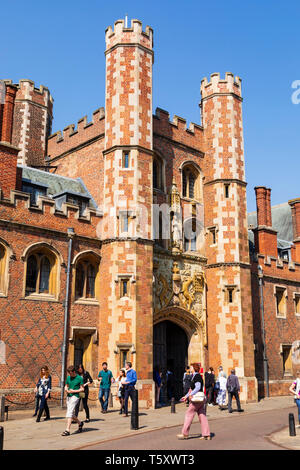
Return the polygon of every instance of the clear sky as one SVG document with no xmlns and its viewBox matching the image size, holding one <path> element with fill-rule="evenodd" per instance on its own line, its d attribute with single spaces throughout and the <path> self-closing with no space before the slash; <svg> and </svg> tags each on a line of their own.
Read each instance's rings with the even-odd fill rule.
<svg viewBox="0 0 300 470">
<path fill-rule="evenodd" d="M 200 122 L 199 104 L 201 79 L 217 71 L 224 77 L 226 70 L 242 78 L 244 128 L 248 210 L 255 210 L 254 186 L 263 185 L 272 188 L 272 206 L 300 196 L 299 177 L 300 104 L 292 104 L 292 83 L 300 78 L 300 36 L 299 32 L 300 2 L 291 0 L 285 3 L 277 0 L 218 0 L 210 1 L 192 0 L 184 2 L 177 0 L 154 0 L 150 2 L 141 0 L 115 0 L 111 2 L 96 0 L 72 0 L 44 2 L 32 0 L 23 1 L 3 2 L 0 10 L 2 45 L 0 49 L 1 78 L 17 82 L 22 78 L 30 78 L 39 87 L 41 83 L 49 88 L 54 98 L 54 115 L 53 132 L 77 121 L 86 114 L 90 118 L 93 111 L 104 104 L 105 85 L 104 81 L 105 67 L 105 28 L 126 15 L 130 18 L 137 18 L 154 29 L 153 108 L 160 107 L 169 111 L 171 118 L 176 114 L 196 123 Z"/>
</svg>

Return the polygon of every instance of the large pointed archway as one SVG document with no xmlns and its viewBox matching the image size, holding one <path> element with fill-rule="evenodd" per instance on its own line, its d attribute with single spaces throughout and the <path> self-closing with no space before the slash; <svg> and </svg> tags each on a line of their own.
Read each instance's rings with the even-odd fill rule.
<svg viewBox="0 0 300 470">
<path fill-rule="evenodd" d="M 182 386 L 182 382 L 185 366 L 195 362 L 203 364 L 204 356 L 201 325 L 197 317 L 181 307 L 173 306 L 164 309 L 156 313 L 154 317 L 153 344 L 153 365 L 160 368 L 164 375 L 168 369 L 174 373 L 175 379 L 175 398 L 181 398 L 183 391 Z M 164 394 L 166 399 L 166 391 L 164 388 Z"/>
</svg>

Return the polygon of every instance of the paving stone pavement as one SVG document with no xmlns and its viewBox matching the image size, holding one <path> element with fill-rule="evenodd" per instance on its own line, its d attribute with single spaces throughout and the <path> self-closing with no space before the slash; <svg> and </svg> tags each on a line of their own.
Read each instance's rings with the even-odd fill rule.
<svg viewBox="0 0 300 470">
<path fill-rule="evenodd" d="M 82 433 L 76 435 L 77 424 L 72 424 L 70 436 L 62 437 L 61 433 L 65 430 L 66 422 L 65 416 L 66 410 L 59 408 L 50 408 L 51 419 L 49 421 L 37 423 L 32 416 L 32 410 L 9 412 L 9 420 L 0 423 L 4 430 L 4 450 L 71 450 L 109 440 L 110 441 L 122 437 L 136 435 L 157 429 L 173 427 L 182 425 L 186 408 L 185 404 L 181 403 L 176 405 L 176 413 L 170 413 L 170 406 L 152 410 L 140 410 L 139 421 L 139 430 L 130 430 L 130 417 L 126 418 L 120 415 L 118 410 L 111 410 L 103 415 L 98 407 L 90 407 L 91 421 L 84 424 Z M 291 396 L 266 398 L 256 403 L 243 404 L 244 413 L 258 413 L 279 408 L 283 409 L 295 406 L 294 417 L 297 422 L 298 412 Z M 285 429 L 275 430 L 270 439 L 275 443 L 291 449 L 300 449 L 300 429 L 295 430 L 299 433 L 294 439 L 288 435 L 288 412 L 286 422 L 282 422 L 282 428 L 286 425 Z M 230 414 L 225 410 L 221 411 L 216 407 L 207 407 L 207 415 L 209 420 L 220 419 L 232 419 L 237 413 Z M 81 411 L 79 418 L 84 419 L 85 415 Z"/>
</svg>

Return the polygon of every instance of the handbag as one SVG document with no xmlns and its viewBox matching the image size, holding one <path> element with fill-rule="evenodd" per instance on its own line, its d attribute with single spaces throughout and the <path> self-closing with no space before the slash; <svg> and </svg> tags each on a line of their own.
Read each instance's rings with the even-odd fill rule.
<svg viewBox="0 0 300 470">
<path fill-rule="evenodd" d="M 85 392 L 79 392 L 79 398 L 85 398 Z"/>
<path fill-rule="evenodd" d="M 193 403 L 200 403 L 204 402 L 205 398 L 204 392 L 200 391 L 201 392 L 198 392 L 194 395 L 192 396 L 191 401 Z"/>
</svg>

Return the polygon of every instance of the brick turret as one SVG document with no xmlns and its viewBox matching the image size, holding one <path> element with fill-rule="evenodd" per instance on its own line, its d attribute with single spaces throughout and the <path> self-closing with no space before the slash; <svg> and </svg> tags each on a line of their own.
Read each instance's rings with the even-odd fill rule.
<svg viewBox="0 0 300 470">
<path fill-rule="evenodd" d="M 209 364 L 216 367 L 221 363 L 228 373 L 231 368 L 235 368 L 242 384 L 242 398 L 248 400 L 256 400 L 257 390 L 254 367 L 252 311 L 250 296 L 251 288 L 247 224 L 246 190 L 244 159 L 242 112 L 241 79 L 228 72 L 223 80 L 218 73 L 213 73 L 209 83 L 206 78 L 201 82 L 201 104 L 205 141 L 206 178 L 204 188 L 205 224 L 208 233 L 213 229 L 216 234 L 216 242 L 211 244 L 207 238 L 206 251 L 208 262 L 206 273 L 208 288 L 207 296 Z"/>
<path fill-rule="evenodd" d="M 289 206 L 290 204 L 292 212 L 293 233 L 294 241 L 293 239 L 294 246 L 294 250 L 293 248 L 292 255 L 293 260 L 300 264 L 300 198 L 298 198 L 289 201 Z"/>
<path fill-rule="evenodd" d="M 277 258 L 278 254 L 277 247 L 277 233 L 272 227 L 271 200 L 271 189 L 261 186 L 259 187 L 255 187 L 256 196 L 257 214 L 257 228 L 253 230 L 255 238 L 255 248 L 256 252 L 262 254 L 270 256 Z"/>
<path fill-rule="evenodd" d="M 4 80 L 8 90 L 15 89 L 16 91 L 14 103 L 14 109 L 12 127 L 12 144 L 20 149 L 18 160 L 18 164 L 30 166 L 41 166 L 45 165 L 45 156 L 47 152 L 47 139 L 51 132 L 53 100 L 47 87 L 41 86 L 36 89 L 34 81 L 24 79 L 19 81 L 19 84 L 13 85 L 10 80 Z M 12 100 L 10 96 L 10 107 Z"/>
<path fill-rule="evenodd" d="M 121 345 L 126 343 L 128 351 L 127 356 L 137 370 L 141 389 L 139 399 L 146 405 L 151 405 L 153 400 L 152 363 L 152 334 L 153 326 L 152 303 L 153 252 L 152 229 L 152 67 L 153 60 L 152 41 L 152 29 L 148 27 L 143 31 L 141 22 L 133 19 L 129 28 L 125 27 L 123 19 L 115 23 L 113 30 L 110 26 L 106 31 L 106 93 L 105 116 L 104 185 L 103 208 L 104 218 L 101 236 L 103 240 L 102 253 L 103 276 L 107 281 L 106 288 L 103 292 L 102 311 L 101 315 L 105 325 L 105 331 L 108 336 L 107 349 L 102 348 L 99 360 L 106 359 L 118 369 L 120 365 Z M 139 208 L 143 205 L 143 216 L 140 220 Z"/>
</svg>

